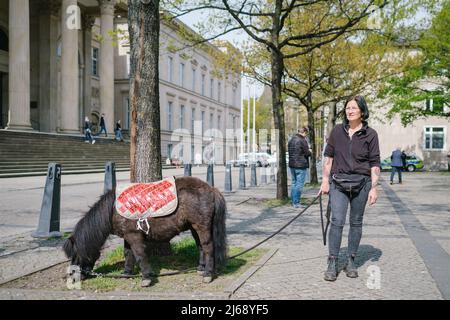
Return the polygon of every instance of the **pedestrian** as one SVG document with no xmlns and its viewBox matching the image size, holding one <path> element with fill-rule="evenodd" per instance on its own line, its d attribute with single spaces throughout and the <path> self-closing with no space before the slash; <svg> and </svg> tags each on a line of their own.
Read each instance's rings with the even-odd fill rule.
<svg viewBox="0 0 450 320">
<path fill-rule="evenodd" d="M 107 132 L 106 128 L 105 119 L 104 120 L 105 114 L 103 113 L 101 114 L 100 123 L 100 130 L 98 134 L 96 135 L 99 136 L 103 132 L 105 133 L 105 137 L 107 137 Z"/>
<path fill-rule="evenodd" d="M 405 170 L 407 169 L 406 164 L 407 156 L 405 152 L 403 150 L 402 153 L 402 157 L 403 169 Z"/>
<path fill-rule="evenodd" d="M 122 133 L 121 124 L 121 120 L 119 120 L 116 122 L 115 133 L 115 137 L 117 141 L 124 141 Z"/>
<path fill-rule="evenodd" d="M 363 216 L 367 200 L 371 206 L 377 202 L 377 186 L 380 174 L 380 152 L 377 132 L 368 126 L 369 111 L 365 99 L 361 96 L 355 96 L 348 99 L 345 104 L 344 122 L 335 126 L 330 135 L 324 155 L 323 179 L 319 193 L 329 194 L 329 204 L 331 208 L 331 225 L 328 237 L 328 266 L 324 276 L 326 281 L 335 281 L 338 274 L 338 257 L 341 245 L 343 228 L 345 224 L 348 206 L 350 205 L 350 228 L 348 236 L 348 244 L 346 264 L 344 269 L 348 277 L 353 278 L 358 277 L 357 266 L 355 262 L 362 234 Z"/>
<path fill-rule="evenodd" d="M 301 195 L 305 182 L 306 172 L 309 167 L 309 158 L 311 154 L 306 138 L 308 131 L 307 127 L 303 127 L 291 139 L 288 144 L 289 162 L 289 166 L 291 173 L 292 178 L 291 193 L 291 200 L 293 208 L 300 208 L 300 203 Z"/>
<path fill-rule="evenodd" d="M 85 120 L 84 130 L 85 132 L 85 141 L 86 143 L 90 143 L 95 144 L 96 141 L 93 139 L 92 132 L 92 125 L 88 117 L 86 115 Z"/>
<path fill-rule="evenodd" d="M 406 158 L 406 154 L 404 154 L 401 150 L 399 146 L 397 149 L 392 152 L 391 157 L 391 170 L 390 183 L 392 186 L 395 173 L 398 173 L 399 184 L 402 184 L 402 169 L 403 169 L 405 165 L 404 165 Z"/>
</svg>

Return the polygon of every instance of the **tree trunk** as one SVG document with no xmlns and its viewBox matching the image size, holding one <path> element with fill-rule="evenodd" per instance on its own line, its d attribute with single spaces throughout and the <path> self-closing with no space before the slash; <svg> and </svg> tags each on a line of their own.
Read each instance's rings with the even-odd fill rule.
<svg viewBox="0 0 450 320">
<path fill-rule="evenodd" d="M 159 0 L 142 1 L 138 0 L 128 0 L 128 16 L 130 47 L 130 65 L 131 69 L 130 76 L 131 128 L 131 145 L 130 149 L 131 167 L 130 179 L 132 183 L 148 183 L 162 179 L 160 119 L 159 90 L 159 33 L 160 28 L 159 9 Z M 156 253 L 170 253 L 170 243 L 162 243 L 160 248 L 155 248 Z"/>
<path fill-rule="evenodd" d="M 331 132 L 335 126 L 336 125 L 337 111 L 337 102 L 331 102 L 329 106 L 329 111 L 327 121 L 327 131 L 326 138 L 328 138 L 330 136 Z"/>
<path fill-rule="evenodd" d="M 308 125 L 310 142 L 312 150 L 311 160 L 310 167 L 310 172 L 311 184 L 317 184 L 318 182 L 317 169 L 316 163 L 317 161 L 316 157 L 317 151 L 317 147 L 315 131 L 314 113 L 312 110 L 312 106 L 310 103 L 307 107 L 308 117 Z M 311 101 L 308 102 L 311 103 Z"/>
<path fill-rule="evenodd" d="M 286 139 L 283 102 L 281 92 L 282 94 L 281 86 L 283 70 L 284 70 L 283 61 L 282 57 L 276 52 L 272 52 L 272 108 L 275 128 L 278 132 L 278 143 L 277 148 L 278 156 L 277 185 L 277 199 L 288 199 L 287 176 L 286 153 Z"/>
</svg>

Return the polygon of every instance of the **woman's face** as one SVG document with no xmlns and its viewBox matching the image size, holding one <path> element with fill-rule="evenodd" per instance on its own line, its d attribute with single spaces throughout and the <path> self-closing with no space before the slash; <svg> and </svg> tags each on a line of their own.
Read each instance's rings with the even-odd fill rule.
<svg viewBox="0 0 450 320">
<path fill-rule="evenodd" d="M 347 118 L 349 121 L 353 121 L 362 120 L 362 113 L 355 100 L 351 100 L 347 105 L 345 110 Z"/>
</svg>

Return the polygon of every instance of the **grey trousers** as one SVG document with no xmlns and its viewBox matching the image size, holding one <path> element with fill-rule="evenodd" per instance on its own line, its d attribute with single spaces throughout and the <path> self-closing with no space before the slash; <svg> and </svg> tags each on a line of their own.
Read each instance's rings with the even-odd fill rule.
<svg viewBox="0 0 450 320">
<path fill-rule="evenodd" d="M 371 181 L 370 179 L 357 195 L 350 195 L 337 189 L 337 188 L 333 181 L 330 186 L 330 193 L 329 191 L 331 210 L 331 222 L 328 241 L 329 247 L 329 255 L 336 257 L 338 256 L 341 245 L 343 228 L 345 224 L 349 203 L 350 205 L 350 228 L 348 236 L 348 255 L 356 255 L 360 242 L 362 234 L 362 227 L 364 211 L 368 198 L 368 194 L 371 188 Z"/>
</svg>

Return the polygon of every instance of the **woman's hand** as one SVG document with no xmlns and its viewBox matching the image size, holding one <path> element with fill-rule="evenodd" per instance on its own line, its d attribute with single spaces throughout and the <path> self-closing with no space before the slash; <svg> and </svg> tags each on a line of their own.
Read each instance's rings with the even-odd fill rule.
<svg viewBox="0 0 450 320">
<path fill-rule="evenodd" d="M 318 195 L 323 194 L 327 194 L 329 193 L 330 185 L 328 181 L 327 180 L 323 180 L 319 191 Z"/>
<path fill-rule="evenodd" d="M 375 187 L 371 189 L 368 195 L 369 206 L 370 205 L 372 205 L 376 203 L 377 199 L 377 191 L 376 187 Z"/>
</svg>

